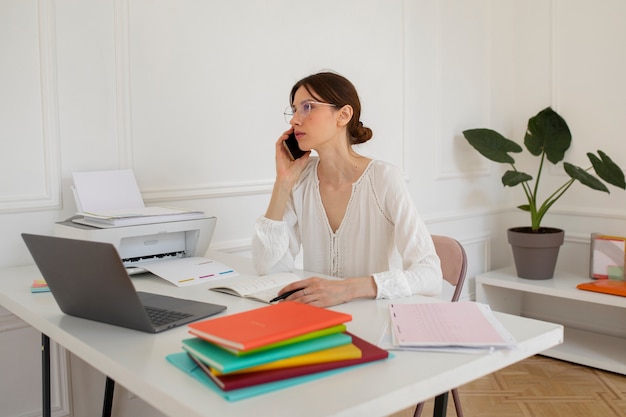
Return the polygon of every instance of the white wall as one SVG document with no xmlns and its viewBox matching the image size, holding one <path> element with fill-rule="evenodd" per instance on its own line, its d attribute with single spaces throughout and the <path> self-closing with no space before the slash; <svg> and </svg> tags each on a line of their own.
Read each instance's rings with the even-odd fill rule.
<svg viewBox="0 0 626 417">
<path fill-rule="evenodd" d="M 19 235 L 23 232 L 51 233 L 53 223 L 71 216 L 75 209 L 69 186 L 73 171 L 133 168 L 147 204 L 165 203 L 201 209 L 219 218 L 212 248 L 247 254 L 254 219 L 264 211 L 273 180 L 273 142 L 287 127 L 282 118 L 291 85 L 306 74 L 330 68 L 353 80 L 363 100 L 363 122 L 373 128 L 376 137 L 359 151 L 401 166 L 419 210 L 433 233 L 452 235 L 465 244 L 470 260 L 470 279 L 464 298 L 473 298 L 473 275 L 512 262 L 504 231 L 507 227 L 528 223 L 527 216 L 512 209 L 524 200 L 520 189 L 504 190 L 500 184 L 501 168 L 482 159 L 464 142 L 461 131 L 473 127 L 492 127 L 521 143 L 528 118 L 549 104 L 566 118 L 575 138 L 566 160 L 586 167 L 585 152 L 603 149 L 624 167 L 626 160 L 620 149 L 625 108 L 624 56 L 626 4 L 620 0 L 585 1 L 581 0 L 322 0 L 302 3 L 283 0 L 235 0 L 224 2 L 189 0 L 0 0 L 0 178 L 0 267 L 32 263 Z M 626 193 L 615 190 L 607 197 L 576 184 L 552 210 L 545 223 L 567 230 L 558 267 L 582 273 L 586 272 L 589 233 L 596 231 L 626 235 Z M 11 404 L 9 416 L 38 415 L 39 396 L 18 397 L 16 392 L 39 392 L 37 333 L 0 308 L 1 375 L 0 404 Z M 82 415 L 100 411 L 103 378 L 78 359 L 61 351 L 55 357 L 59 382 L 54 401 L 56 415 Z M 115 408 L 119 416 L 156 415 L 143 401 L 118 391 Z M 557 185 L 566 180 L 559 168 L 547 170 L 545 181 Z"/>
</svg>

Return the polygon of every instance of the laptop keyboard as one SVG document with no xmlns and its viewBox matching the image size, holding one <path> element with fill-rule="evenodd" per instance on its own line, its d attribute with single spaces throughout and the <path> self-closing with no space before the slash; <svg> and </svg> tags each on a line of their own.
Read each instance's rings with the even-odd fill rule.
<svg viewBox="0 0 626 417">
<path fill-rule="evenodd" d="M 151 307 L 146 306 L 145 309 L 153 325 L 158 327 L 159 326 L 164 325 L 192 316 L 192 314 L 175 311 L 168 310 Z"/>
</svg>

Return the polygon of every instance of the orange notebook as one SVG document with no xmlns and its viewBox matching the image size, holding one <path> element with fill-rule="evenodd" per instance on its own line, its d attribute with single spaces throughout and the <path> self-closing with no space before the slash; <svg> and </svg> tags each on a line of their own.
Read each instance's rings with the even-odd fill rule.
<svg viewBox="0 0 626 417">
<path fill-rule="evenodd" d="M 620 280 L 605 279 L 595 280 L 596 281 L 582 283 L 577 285 L 577 288 L 583 290 L 599 292 L 608 294 L 621 296 L 626 297 L 626 281 Z"/>
<path fill-rule="evenodd" d="M 226 316 L 201 321 L 188 324 L 189 332 L 196 336 L 213 343 L 241 351 L 250 350 L 315 331 L 347 322 L 352 320 L 351 315 L 305 304 L 294 302 L 284 301 L 276 304 Z"/>
</svg>

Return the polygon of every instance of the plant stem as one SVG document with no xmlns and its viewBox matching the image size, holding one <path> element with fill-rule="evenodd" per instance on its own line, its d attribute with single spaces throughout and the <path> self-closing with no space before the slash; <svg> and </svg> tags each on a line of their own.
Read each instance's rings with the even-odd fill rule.
<svg viewBox="0 0 626 417">
<path fill-rule="evenodd" d="M 532 194 L 530 188 L 526 182 L 522 182 L 521 184 L 525 194 L 530 206 L 532 205 Z M 512 168 L 515 172 L 519 172 L 516 168 L 514 164 L 510 164 Z"/>
<path fill-rule="evenodd" d="M 534 202 L 531 213 L 531 222 L 532 230 L 536 231 L 539 229 L 543 215 L 542 210 L 545 206 L 545 202 L 538 211 L 537 206 L 537 194 L 540 180 L 542 172 L 545 159 L 545 150 L 541 154 L 540 162 L 538 170 L 535 181 L 535 185 L 533 195 L 533 202 Z"/>
<path fill-rule="evenodd" d="M 541 221 L 545 214 L 552 205 L 565 193 L 576 180 L 572 178 L 566 182 L 562 185 L 553 193 L 548 197 L 546 199 L 542 205 L 538 213 L 538 217 L 537 228 L 538 228 Z M 584 170 L 586 171 L 590 171 L 592 167 L 589 167 Z"/>
<path fill-rule="evenodd" d="M 533 222 L 533 230 L 537 230 L 540 226 L 542 220 L 544 216 L 552 205 L 560 198 L 575 181 L 574 179 L 570 179 L 558 189 L 550 196 L 546 199 L 536 214 L 536 223 L 534 218 L 532 218 Z"/>
</svg>

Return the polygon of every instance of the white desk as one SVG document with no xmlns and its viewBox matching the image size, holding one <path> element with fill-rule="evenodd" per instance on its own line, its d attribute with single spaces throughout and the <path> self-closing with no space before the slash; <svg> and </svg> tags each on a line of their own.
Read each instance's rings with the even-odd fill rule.
<svg viewBox="0 0 626 417">
<path fill-rule="evenodd" d="M 518 349 L 482 355 L 471 354 L 396 352 L 394 358 L 343 372 L 282 390 L 233 403 L 226 401 L 167 362 L 165 355 L 181 351 L 181 340 L 189 336 L 185 328 L 173 329 L 157 335 L 148 334 L 67 316 L 62 313 L 50 293 L 31 294 L 28 289 L 33 279 L 41 277 L 35 266 L 0 269 L 0 304 L 54 341 L 166 414 L 177 417 L 238 416 L 246 415 L 280 417 L 361 416 L 386 416 L 517 362 L 561 343 L 564 329 L 560 325 L 504 314 L 496 313 L 499 319 L 518 341 Z M 228 305 L 227 314 L 265 306 L 260 303 L 206 290 L 208 284 L 179 288 L 154 276 L 133 277 L 137 289 Z M 387 321 L 387 300 L 357 300 L 332 309 L 352 314 L 354 320 L 348 324 L 348 331 L 376 344 Z M 236 256 L 215 252 L 207 256 L 234 267 L 240 274 L 253 274 L 249 260 Z M 394 302 L 419 302 L 423 297 L 415 296 Z"/>
</svg>

